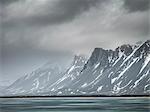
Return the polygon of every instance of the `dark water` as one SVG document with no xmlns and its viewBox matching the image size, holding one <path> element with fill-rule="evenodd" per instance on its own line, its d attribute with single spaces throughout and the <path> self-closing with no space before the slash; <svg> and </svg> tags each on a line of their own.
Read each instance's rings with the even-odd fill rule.
<svg viewBox="0 0 150 112">
<path fill-rule="evenodd" d="M 17 99 L 0 99 L 0 112 L 150 112 L 150 103 L 149 98 L 86 98 L 46 98 L 22 99 L 23 98 L 19 99 L 19 98 Z"/>
</svg>

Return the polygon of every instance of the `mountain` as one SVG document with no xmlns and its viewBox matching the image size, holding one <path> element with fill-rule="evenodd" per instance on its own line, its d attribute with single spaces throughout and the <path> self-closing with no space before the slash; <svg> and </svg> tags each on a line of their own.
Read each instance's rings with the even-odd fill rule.
<svg viewBox="0 0 150 112">
<path fill-rule="evenodd" d="M 49 85 L 52 84 L 60 78 L 62 77 L 62 73 L 66 70 L 65 69 L 61 67 L 58 63 L 48 63 L 38 69 L 29 74 L 22 77 L 15 81 L 11 86 L 7 87 L 6 91 L 5 89 L 5 95 L 7 92 L 8 96 L 10 92 L 10 95 L 22 95 L 26 94 L 30 95 L 35 94 L 41 89 L 45 86 L 49 84 Z"/>
<path fill-rule="evenodd" d="M 74 56 L 74 60 L 70 66 L 66 71 L 60 72 L 59 68 L 55 66 L 49 67 L 44 67 L 36 71 L 29 75 L 27 75 L 19 79 L 9 87 L 7 89 L 7 93 L 11 93 L 11 95 L 25 95 L 145 95 L 150 94 L 150 39 L 141 44 L 131 45 L 124 45 L 120 46 L 114 50 L 106 50 L 102 48 L 95 48 L 91 55 L 87 61 L 83 56 Z"/>
<path fill-rule="evenodd" d="M 73 81 L 78 79 L 80 77 L 80 73 L 84 66 L 87 60 L 86 59 L 84 56 L 75 56 L 73 61 L 71 65 L 63 75 L 64 76 L 51 85 L 47 85 L 42 92 L 38 94 L 40 95 L 42 94 L 51 95 L 49 94 L 54 95 L 61 95 L 62 93 L 63 92 L 59 90 L 63 89 L 64 93 L 64 94 L 66 94 L 68 93 L 69 95 L 71 91 L 69 88 L 64 88 L 67 87 L 69 85 L 71 85 Z M 65 91 L 68 92 L 66 93 L 65 92 Z"/>
<path fill-rule="evenodd" d="M 150 40 L 149 40 L 139 45 L 123 45 L 117 48 L 113 51 L 114 50 L 105 50 L 101 48 L 95 48 L 91 56 L 81 71 L 74 80 L 69 79 L 71 80 L 64 81 L 61 87 L 58 87 L 59 84 L 55 83 L 54 87 L 53 87 L 55 91 L 53 94 L 50 90 L 49 95 L 84 95 L 82 94 L 91 95 L 101 95 L 99 94 L 106 95 L 138 95 L 149 94 L 150 92 Z"/>
<path fill-rule="evenodd" d="M 71 65 L 72 66 L 67 69 L 66 67 L 65 69 L 60 65 L 57 63 L 49 63 L 45 64 L 45 65 L 29 74 L 22 77 L 15 81 L 11 86 L 7 87 L 7 88 L 4 92 L 5 95 L 42 95 L 43 92 L 45 96 L 45 93 L 53 88 L 52 89 L 52 91 L 54 86 L 57 82 L 57 87 L 61 86 L 62 83 L 65 83 L 65 81 L 75 78 L 80 72 L 84 65 L 86 61 L 85 57 L 81 56 L 75 56 L 73 61 Z"/>
</svg>

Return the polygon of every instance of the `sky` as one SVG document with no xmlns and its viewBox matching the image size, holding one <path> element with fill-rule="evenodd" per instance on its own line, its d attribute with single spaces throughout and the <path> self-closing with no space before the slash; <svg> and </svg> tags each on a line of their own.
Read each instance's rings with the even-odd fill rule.
<svg viewBox="0 0 150 112">
<path fill-rule="evenodd" d="M 100 47 L 106 49 L 114 49 L 118 46 L 124 44 L 134 44 L 139 41 L 144 41 L 150 39 L 149 30 L 149 15 L 150 11 L 149 4 L 150 6 L 149 0 L 0 0 L 0 85 L 7 85 L 11 83 L 20 77 L 35 70 L 44 64 L 48 62 L 57 62 L 63 65 L 70 62 L 70 61 L 75 54 L 83 54 L 89 56 L 92 52 L 95 47 Z"/>
</svg>

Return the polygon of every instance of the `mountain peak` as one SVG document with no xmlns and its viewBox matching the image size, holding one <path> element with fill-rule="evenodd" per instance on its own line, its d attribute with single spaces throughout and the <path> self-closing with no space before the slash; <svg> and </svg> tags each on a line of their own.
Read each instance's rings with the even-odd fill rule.
<svg viewBox="0 0 150 112">
<path fill-rule="evenodd" d="M 76 55 L 74 56 L 73 65 L 81 65 L 81 64 L 86 62 L 86 57 L 83 55 Z"/>
<path fill-rule="evenodd" d="M 89 65 L 89 67 L 92 66 L 97 62 L 102 62 L 106 60 L 108 53 L 108 51 L 102 48 L 95 48 L 94 51 L 93 51 L 91 56 L 88 61 L 85 65 L 83 69 L 87 68 Z"/>
<path fill-rule="evenodd" d="M 150 40 L 147 40 L 146 43 L 150 43 Z"/>
<path fill-rule="evenodd" d="M 144 43 L 149 47 L 150 47 L 150 40 L 148 40 Z"/>
<path fill-rule="evenodd" d="M 122 52 L 123 53 L 127 56 L 131 54 L 133 50 L 132 46 L 128 44 L 123 44 L 125 45 L 122 45 L 115 49 L 117 50 L 114 50 L 118 52 L 118 53 Z"/>
<path fill-rule="evenodd" d="M 105 51 L 105 49 L 96 47 L 93 52 L 94 53 L 98 53 L 104 51 Z"/>
</svg>

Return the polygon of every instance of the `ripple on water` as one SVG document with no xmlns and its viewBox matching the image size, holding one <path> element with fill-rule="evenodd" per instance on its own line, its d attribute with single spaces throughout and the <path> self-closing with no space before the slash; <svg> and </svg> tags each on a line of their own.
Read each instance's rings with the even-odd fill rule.
<svg viewBox="0 0 150 112">
<path fill-rule="evenodd" d="M 150 102 L 148 98 L 136 98 L 128 99 L 123 98 L 123 99 L 116 98 L 112 98 L 92 99 L 81 99 L 83 98 L 73 99 L 69 98 L 65 99 L 53 99 L 47 98 L 41 99 L 43 98 L 31 99 L 25 99 L 21 98 L 19 99 L 0 99 L 0 112 L 149 112 L 150 108 Z"/>
</svg>

